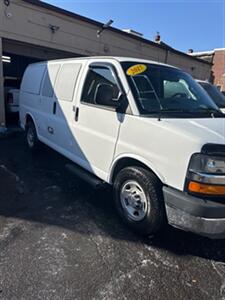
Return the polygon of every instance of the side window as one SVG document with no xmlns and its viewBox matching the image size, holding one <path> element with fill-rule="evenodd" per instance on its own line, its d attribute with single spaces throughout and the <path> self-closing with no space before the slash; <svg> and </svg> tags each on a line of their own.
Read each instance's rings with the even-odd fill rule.
<svg viewBox="0 0 225 300">
<path fill-rule="evenodd" d="M 59 73 L 57 80 L 55 91 L 56 96 L 59 100 L 68 101 L 72 101 L 76 82 L 78 77 L 81 66 L 81 64 L 75 63 L 67 63 L 62 66 L 62 67 Z"/>
<path fill-rule="evenodd" d="M 119 95 L 119 89 L 115 78 L 110 68 L 103 66 L 99 66 L 95 67 L 90 67 L 84 85 L 81 101 L 86 103 L 95 104 L 95 97 L 97 89 L 98 88 L 100 84 L 105 85 L 110 85 L 113 89 L 113 99 L 117 99 Z"/>
<path fill-rule="evenodd" d="M 21 86 L 21 89 L 22 91 L 38 95 L 39 93 L 40 95 L 40 90 L 41 84 L 43 77 L 44 72 L 46 67 L 45 65 L 38 64 L 35 64 L 28 66 L 24 74 Z"/>
<path fill-rule="evenodd" d="M 53 95 L 55 80 L 60 66 L 59 64 L 55 64 L 53 65 L 49 65 L 47 66 L 47 70 L 45 74 L 44 80 L 42 88 L 42 96 L 47 97 L 52 97 Z"/>
</svg>

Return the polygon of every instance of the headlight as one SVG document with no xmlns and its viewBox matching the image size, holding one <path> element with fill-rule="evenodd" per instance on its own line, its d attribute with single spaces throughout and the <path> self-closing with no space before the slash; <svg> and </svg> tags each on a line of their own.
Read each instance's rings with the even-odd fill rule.
<svg viewBox="0 0 225 300">
<path fill-rule="evenodd" d="M 209 174 L 225 174 L 225 158 L 223 157 L 217 157 L 209 156 L 201 154 L 194 154 L 191 159 L 191 161 L 189 167 L 189 171 L 198 172 L 203 172 Z"/>
<path fill-rule="evenodd" d="M 187 177 L 188 182 L 187 183 L 187 187 L 189 192 L 194 193 L 199 193 L 209 195 L 225 195 L 225 158 L 221 156 L 212 156 L 201 154 L 194 154 L 191 159 L 189 166 Z"/>
</svg>

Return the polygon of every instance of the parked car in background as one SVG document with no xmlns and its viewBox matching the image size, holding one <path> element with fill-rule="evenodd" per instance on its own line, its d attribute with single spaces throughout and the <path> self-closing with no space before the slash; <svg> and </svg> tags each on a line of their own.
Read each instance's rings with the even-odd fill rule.
<svg viewBox="0 0 225 300">
<path fill-rule="evenodd" d="M 179 69 L 171 66 L 137 58 L 107 57 L 91 57 L 43 62 L 29 65 L 24 74 L 20 91 L 20 125 L 26 132 L 26 142 L 30 150 L 36 151 L 41 141 L 71 160 L 70 170 L 91 181 L 101 180 L 113 186 L 114 199 L 119 214 L 126 224 L 141 234 L 148 235 L 158 232 L 168 222 L 173 226 L 213 238 L 225 237 L 225 162 L 224 115 L 207 94 L 190 75 Z"/>
<path fill-rule="evenodd" d="M 202 81 L 198 80 L 197 81 L 204 89 L 216 104 L 221 110 L 224 114 L 225 112 L 225 95 L 218 90 L 218 88 L 214 85 L 206 81 Z"/>
<path fill-rule="evenodd" d="M 19 94 L 20 90 L 18 89 L 13 88 L 9 87 L 5 87 L 5 95 L 6 109 L 7 113 L 19 113 Z"/>
</svg>

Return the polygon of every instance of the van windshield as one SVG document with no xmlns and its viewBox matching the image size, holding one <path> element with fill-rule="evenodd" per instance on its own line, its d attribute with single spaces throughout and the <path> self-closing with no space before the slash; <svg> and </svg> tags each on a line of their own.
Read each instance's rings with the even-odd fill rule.
<svg viewBox="0 0 225 300">
<path fill-rule="evenodd" d="M 207 94 L 190 75 L 178 69 L 171 67 L 153 64 L 142 63 L 138 62 L 122 62 L 121 64 L 136 102 L 139 110 L 142 115 L 150 115 L 154 114 L 167 115 L 173 115 L 185 117 L 197 117 L 224 116 L 216 105 Z"/>
</svg>

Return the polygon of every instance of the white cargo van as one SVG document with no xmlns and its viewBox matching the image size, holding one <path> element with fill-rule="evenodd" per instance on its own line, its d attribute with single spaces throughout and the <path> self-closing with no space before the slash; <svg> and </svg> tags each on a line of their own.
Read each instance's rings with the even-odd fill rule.
<svg viewBox="0 0 225 300">
<path fill-rule="evenodd" d="M 31 150 L 36 150 L 40 141 L 54 149 L 71 160 L 75 170 L 80 168 L 88 177 L 97 178 L 112 185 L 115 201 L 119 214 L 126 223 L 141 234 L 152 234 L 160 230 L 166 222 L 181 229 L 214 238 L 225 237 L 225 127 L 224 116 L 202 88 L 188 74 L 174 67 L 146 60 L 116 57 L 91 57 L 87 58 L 62 60 L 38 63 L 29 65 L 24 74 L 20 92 L 20 120 L 22 128 L 26 131 L 27 144 Z"/>
</svg>

